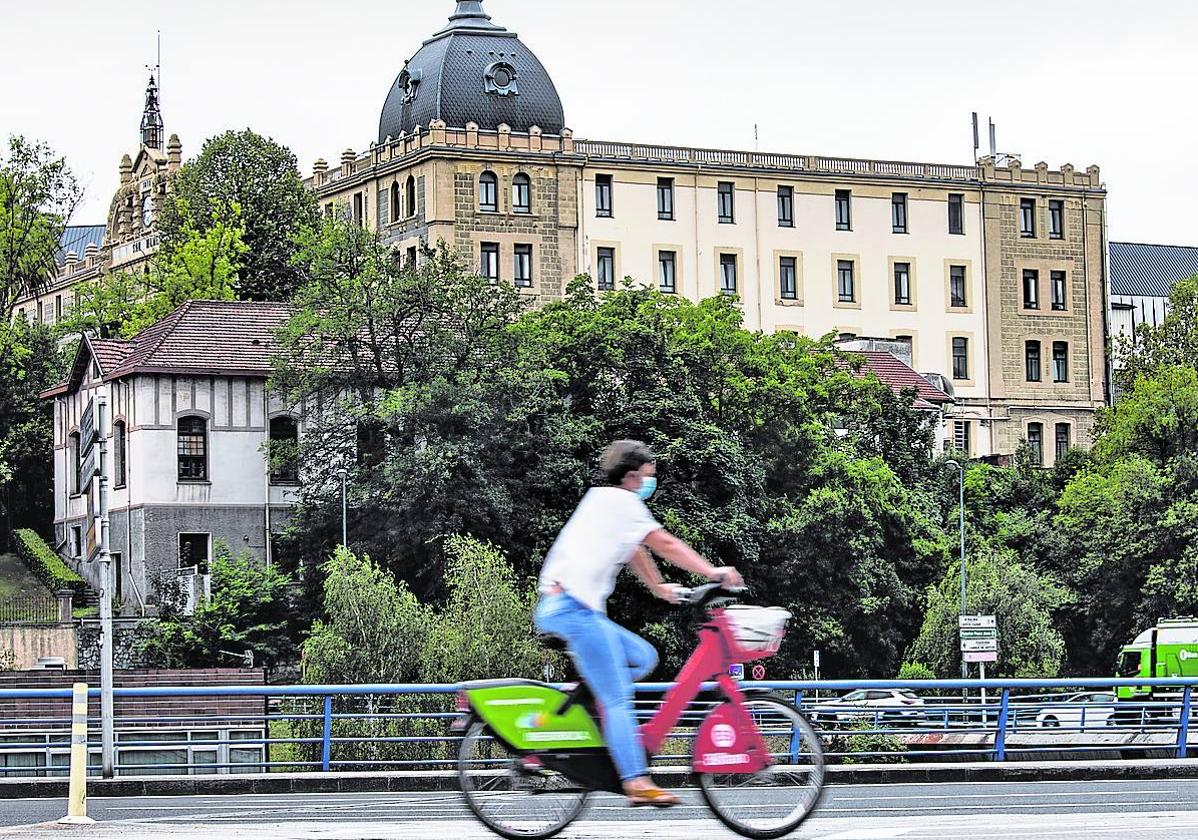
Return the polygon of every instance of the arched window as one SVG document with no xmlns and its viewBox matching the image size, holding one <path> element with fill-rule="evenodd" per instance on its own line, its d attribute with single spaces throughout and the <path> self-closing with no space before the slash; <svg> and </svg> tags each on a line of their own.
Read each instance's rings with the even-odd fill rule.
<svg viewBox="0 0 1198 840">
<path fill-rule="evenodd" d="M 396 180 L 391 186 L 390 190 L 391 222 L 398 222 L 402 217 L 401 193 L 399 184 Z"/>
<path fill-rule="evenodd" d="M 513 212 L 526 214 L 531 212 L 531 181 L 528 175 L 521 173 L 516 175 L 513 181 Z"/>
<path fill-rule="evenodd" d="M 498 212 L 498 182 L 495 173 L 488 171 L 481 174 L 479 181 L 479 209 L 483 212 Z"/>
<path fill-rule="evenodd" d="M 179 418 L 177 428 L 178 480 L 183 481 L 204 481 L 208 480 L 207 457 L 207 421 L 201 417 L 189 416 Z"/>
<path fill-rule="evenodd" d="M 417 200 L 416 181 L 414 176 L 409 176 L 406 183 L 406 196 L 407 202 L 406 207 L 408 216 L 413 217 L 417 215 Z"/>
<path fill-rule="evenodd" d="M 270 419 L 270 433 L 269 452 L 271 473 L 270 474 L 271 482 L 275 484 L 293 484 L 298 482 L 298 425 L 296 420 L 289 416 L 281 416 Z"/>
<path fill-rule="evenodd" d="M 115 488 L 124 487 L 127 483 L 127 448 L 126 425 L 125 421 L 118 421 L 113 424 L 113 483 Z"/>
</svg>

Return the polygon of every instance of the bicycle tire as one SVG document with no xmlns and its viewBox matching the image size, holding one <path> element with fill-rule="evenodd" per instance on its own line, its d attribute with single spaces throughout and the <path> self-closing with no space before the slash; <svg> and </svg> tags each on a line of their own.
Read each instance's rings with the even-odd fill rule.
<svg viewBox="0 0 1198 840">
<path fill-rule="evenodd" d="M 715 816 L 730 830 L 754 840 L 772 840 L 786 836 L 798 828 L 817 808 L 823 797 L 826 769 L 822 742 L 812 726 L 793 704 L 771 695 L 746 698 L 746 706 L 763 730 L 772 755 L 785 758 L 787 763 L 776 763 L 757 774 L 699 773 L 698 779 L 703 798 Z M 780 782 L 801 777 L 803 782 L 796 787 L 802 794 L 792 807 L 785 793 L 780 801 L 769 802 L 769 794 L 761 795 L 778 787 Z M 764 811 L 774 809 L 787 811 L 772 823 L 761 818 Z M 713 714 L 722 706 L 716 706 L 708 714 Z"/>
<path fill-rule="evenodd" d="M 493 832 L 509 840 L 541 840 L 555 836 L 576 820 L 585 808 L 590 791 L 580 788 L 553 771 L 528 772 L 519 768 L 520 756 L 510 751 L 497 739 L 490 736 L 488 727 L 476 716 L 468 721 L 458 754 L 458 781 L 466 805 L 476 818 Z M 514 813 L 523 802 L 531 812 L 537 804 L 543 805 L 543 816 L 504 817 L 502 808 L 493 806 L 509 805 Z M 478 785 L 483 780 L 490 785 L 484 789 Z"/>
</svg>

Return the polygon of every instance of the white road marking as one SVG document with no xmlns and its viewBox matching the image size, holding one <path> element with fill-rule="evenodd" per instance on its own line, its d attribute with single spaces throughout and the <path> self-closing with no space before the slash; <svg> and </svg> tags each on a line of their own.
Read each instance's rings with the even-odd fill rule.
<svg viewBox="0 0 1198 840">
<path fill-rule="evenodd" d="M 907 828 L 880 828 L 876 829 L 858 829 L 831 835 L 822 836 L 818 840 L 885 840 L 900 837 L 910 833 L 913 829 Z"/>
</svg>

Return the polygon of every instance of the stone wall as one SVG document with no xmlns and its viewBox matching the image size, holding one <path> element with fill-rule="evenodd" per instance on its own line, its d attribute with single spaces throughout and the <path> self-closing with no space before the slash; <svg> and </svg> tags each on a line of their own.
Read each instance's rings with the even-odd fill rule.
<svg viewBox="0 0 1198 840">
<path fill-rule="evenodd" d="M 153 624 L 147 621 L 123 619 L 115 619 L 113 625 L 114 636 L 113 659 L 114 670 L 131 670 L 141 668 L 144 664 L 139 653 L 141 645 L 153 632 Z M 101 638 L 99 620 L 87 620 L 82 622 L 76 634 L 77 640 L 77 652 L 74 658 L 77 667 L 81 669 L 99 669 Z"/>
</svg>

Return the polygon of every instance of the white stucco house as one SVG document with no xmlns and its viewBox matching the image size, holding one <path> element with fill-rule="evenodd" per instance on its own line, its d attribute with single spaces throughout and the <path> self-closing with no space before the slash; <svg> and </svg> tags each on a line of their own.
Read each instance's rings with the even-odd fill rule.
<svg viewBox="0 0 1198 840">
<path fill-rule="evenodd" d="M 203 578 L 216 541 L 224 541 L 235 554 L 246 551 L 268 563 L 272 555 L 272 534 L 286 524 L 297 486 L 296 470 L 287 464 L 272 471 L 267 452 L 272 441 L 297 441 L 301 419 L 271 394 L 268 387 L 275 332 L 288 319 L 288 307 L 276 303 L 190 302 L 128 341 L 83 338 L 67 381 L 42 395 L 54 401 L 55 536 L 58 550 L 95 586 L 99 570 L 86 559 L 87 498 L 80 485 L 79 421 L 93 395 L 106 393 L 110 409 L 110 545 L 114 561 L 117 600 L 133 608 L 146 604 L 161 581 L 180 575 Z"/>
</svg>

